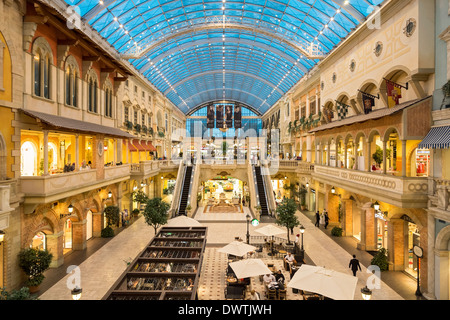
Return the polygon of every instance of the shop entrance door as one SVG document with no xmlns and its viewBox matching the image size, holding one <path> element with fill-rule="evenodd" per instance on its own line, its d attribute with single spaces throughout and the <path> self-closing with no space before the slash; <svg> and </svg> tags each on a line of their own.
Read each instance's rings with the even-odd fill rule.
<svg viewBox="0 0 450 320">
<path fill-rule="evenodd" d="M 68 218 L 65 222 L 64 227 L 63 239 L 63 243 L 64 253 L 71 250 L 72 248 L 72 233 L 73 235 L 72 228 L 72 221 L 69 219 Z"/>
</svg>

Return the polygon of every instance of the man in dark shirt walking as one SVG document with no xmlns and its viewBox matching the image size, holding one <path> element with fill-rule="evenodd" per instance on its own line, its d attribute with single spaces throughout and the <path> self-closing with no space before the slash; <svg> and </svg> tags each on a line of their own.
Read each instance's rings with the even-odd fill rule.
<svg viewBox="0 0 450 320">
<path fill-rule="evenodd" d="M 361 272 L 361 267 L 357 258 L 356 260 L 356 255 L 353 255 L 353 259 L 351 259 L 349 264 L 349 268 L 351 268 L 354 276 L 356 277 L 356 273 L 358 269 L 358 267 Z"/>
<path fill-rule="evenodd" d="M 315 225 L 317 227 L 319 227 L 320 215 L 318 210 L 315 215 L 316 220 Z"/>
</svg>

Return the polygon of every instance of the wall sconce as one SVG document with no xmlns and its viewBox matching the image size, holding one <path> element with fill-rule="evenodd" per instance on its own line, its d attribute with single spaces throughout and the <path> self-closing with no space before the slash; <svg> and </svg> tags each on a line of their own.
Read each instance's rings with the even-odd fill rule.
<svg viewBox="0 0 450 320">
<path fill-rule="evenodd" d="M 111 198 L 112 197 L 112 193 L 110 190 L 108 193 L 108 198 Z"/>
<path fill-rule="evenodd" d="M 331 193 L 333 194 L 337 193 L 336 192 L 334 185 L 331 189 Z"/>
<path fill-rule="evenodd" d="M 375 211 L 379 211 L 380 209 L 380 203 L 379 205 L 378 201 L 376 201 L 373 206 L 375 210 Z"/>
<path fill-rule="evenodd" d="M 72 205 L 70 204 L 68 207 L 68 212 L 71 213 L 72 213 L 74 209 Z"/>
<path fill-rule="evenodd" d="M 0 231 L 0 245 L 4 242 L 5 232 L 1 230 Z"/>
<path fill-rule="evenodd" d="M 309 188 L 309 182 L 306 182 L 306 188 Z"/>
</svg>

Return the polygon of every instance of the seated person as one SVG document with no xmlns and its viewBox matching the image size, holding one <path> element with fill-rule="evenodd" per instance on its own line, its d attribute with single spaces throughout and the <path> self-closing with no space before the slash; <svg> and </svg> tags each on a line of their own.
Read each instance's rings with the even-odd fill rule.
<svg viewBox="0 0 450 320">
<path fill-rule="evenodd" d="M 275 274 L 276 281 L 284 283 L 285 281 L 285 279 L 284 275 L 283 275 L 281 270 L 277 270 L 279 271 Z"/>
<path fill-rule="evenodd" d="M 285 257 L 284 256 L 284 261 L 289 264 L 293 263 L 296 264 L 297 262 L 294 257 L 289 251 Z"/>
<path fill-rule="evenodd" d="M 263 276 L 263 280 L 266 285 L 268 285 L 272 282 L 276 282 L 276 277 L 271 274 L 267 274 Z"/>
<path fill-rule="evenodd" d="M 251 290 L 250 295 L 250 300 L 261 300 L 260 295 L 259 293 L 254 290 Z"/>
<path fill-rule="evenodd" d="M 284 256 L 285 267 L 288 272 L 290 269 L 290 265 L 292 264 L 296 264 L 297 262 L 294 257 L 289 251 L 285 257 Z"/>
</svg>

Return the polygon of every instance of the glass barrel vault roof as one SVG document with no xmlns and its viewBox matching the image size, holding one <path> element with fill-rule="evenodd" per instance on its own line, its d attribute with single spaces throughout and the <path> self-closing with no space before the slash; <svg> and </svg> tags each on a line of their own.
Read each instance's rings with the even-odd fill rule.
<svg viewBox="0 0 450 320">
<path fill-rule="evenodd" d="M 83 18 L 126 59 L 177 106 L 185 113 L 205 102 L 224 99 L 238 101 L 251 106 L 263 114 L 325 56 L 370 15 L 384 0 L 279 0 L 275 1 L 261 0 L 148 0 L 64 0 L 68 5 L 75 6 Z"/>
</svg>

